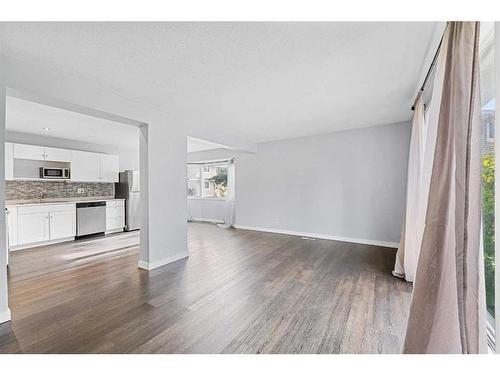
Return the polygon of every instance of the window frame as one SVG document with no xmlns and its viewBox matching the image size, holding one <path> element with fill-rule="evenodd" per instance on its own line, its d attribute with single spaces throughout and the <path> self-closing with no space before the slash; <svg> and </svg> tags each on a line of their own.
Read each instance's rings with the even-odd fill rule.
<svg viewBox="0 0 500 375">
<path fill-rule="evenodd" d="M 492 123 L 489 121 L 488 120 L 486 130 L 487 142 L 491 143 L 495 143 L 495 137 L 491 135 L 491 127 L 493 127 L 495 131 L 496 126 L 495 122 Z M 496 133 L 496 131 L 493 132 Z"/>
<path fill-rule="evenodd" d="M 198 200 L 221 201 L 226 201 L 228 197 L 203 197 L 203 190 L 208 188 L 205 188 L 205 182 L 209 182 L 204 178 L 204 173 L 210 172 L 210 167 L 214 166 L 219 167 L 226 167 L 228 170 L 230 162 L 209 162 L 205 163 L 195 163 L 190 165 L 198 165 L 200 170 L 200 179 L 187 179 L 187 181 L 192 180 L 200 180 L 200 196 L 186 196 L 190 200 Z M 208 189 L 211 187 L 209 185 Z"/>
<path fill-rule="evenodd" d="M 500 111 L 500 102 L 497 94 L 498 94 L 500 86 L 500 22 L 495 22 L 493 35 L 495 52 L 494 62 L 496 99 L 495 118 L 495 136 L 500 129 L 500 116 L 496 116 Z M 500 276 L 497 268 L 495 268 L 495 307 L 494 328 L 491 323 L 487 323 L 488 337 L 488 342 L 493 350 L 498 354 L 500 354 L 500 345 L 496 345 L 496 333 L 500 332 Z M 496 183 L 495 184 L 495 223 L 500 224 L 500 200 L 496 198 L 500 198 L 500 183 Z M 500 241 L 495 241 L 495 265 L 500 264 Z M 500 160 L 500 147 L 495 147 L 495 164 L 497 167 Z M 495 167 L 495 181 L 500 182 L 500 168 Z M 500 225 L 495 225 L 495 238 L 500 240 Z"/>
<path fill-rule="evenodd" d="M 199 170 L 200 174 L 200 177 L 198 178 L 190 178 L 188 175 L 188 171 L 189 165 L 190 164 L 186 165 L 186 192 L 187 196 L 189 199 L 194 198 L 199 198 L 199 196 L 194 196 L 187 194 L 190 180 L 191 181 L 199 181 L 199 189 L 200 197 L 202 194 L 202 176 L 201 169 Z"/>
</svg>

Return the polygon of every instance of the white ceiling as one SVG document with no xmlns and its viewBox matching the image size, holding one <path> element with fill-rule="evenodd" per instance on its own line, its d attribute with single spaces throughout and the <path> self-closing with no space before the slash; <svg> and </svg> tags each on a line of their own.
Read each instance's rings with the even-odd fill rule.
<svg viewBox="0 0 500 375">
<path fill-rule="evenodd" d="M 57 108 L 11 97 L 7 97 L 6 110 L 6 130 L 39 135 L 46 137 L 52 137 L 102 145 L 118 146 L 137 149 L 139 137 L 138 128 L 136 127 Z M 49 128 L 48 132 L 42 128 Z"/>
<path fill-rule="evenodd" d="M 209 150 L 213 149 L 224 148 L 228 148 L 227 146 L 223 145 L 197 138 L 191 137 L 187 137 L 187 152 L 196 152 Z"/>
<path fill-rule="evenodd" d="M 97 80 L 125 96 L 161 109 L 181 118 L 221 131 L 231 131 L 254 142 L 261 142 L 406 120 L 410 118 L 410 108 L 436 23 L 420 22 L 310 23 L 306 22 L 266 23 L 188 23 L 0 23 L 0 49 L 4 54 L 42 65 L 50 65 Z"/>
<path fill-rule="evenodd" d="M 139 133 L 137 127 L 107 120 L 32 102 L 12 97 L 7 97 L 6 130 L 12 131 L 80 142 L 108 146 L 113 149 L 128 148 L 137 150 L 139 146 Z M 188 137 L 187 144 L 187 152 L 193 152 L 225 147 L 226 146 L 199 139 Z"/>
</svg>

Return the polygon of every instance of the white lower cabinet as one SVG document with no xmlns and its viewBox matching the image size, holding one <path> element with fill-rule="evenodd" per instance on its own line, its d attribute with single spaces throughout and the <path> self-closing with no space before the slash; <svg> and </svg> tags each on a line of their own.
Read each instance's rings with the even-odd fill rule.
<svg viewBox="0 0 500 375">
<path fill-rule="evenodd" d="M 12 246 L 18 246 L 73 237 L 76 233 L 76 204 L 59 204 L 55 205 L 19 206 L 17 210 L 17 244 L 11 243 Z M 15 224 L 9 222 L 9 226 Z"/>
<path fill-rule="evenodd" d="M 7 211 L 7 217 L 6 215 L 7 225 L 8 246 L 13 246 L 17 245 L 18 241 L 17 236 L 17 213 L 18 209 L 17 206 L 11 206 L 7 205 L 6 207 Z"/>
<path fill-rule="evenodd" d="M 115 232 L 122 231 L 125 225 L 124 200 L 114 200 L 112 201 L 106 201 L 106 232 Z"/>
<path fill-rule="evenodd" d="M 60 239 L 75 236 L 76 234 L 75 227 L 76 229 L 75 213 L 71 211 L 57 211 L 50 213 L 50 240 Z"/>
<path fill-rule="evenodd" d="M 50 236 L 49 232 L 50 228 L 49 223 L 49 212 L 41 212 L 39 213 L 24 213 L 18 214 L 18 245 L 22 245 L 37 242 L 41 242 L 50 240 Z"/>
<path fill-rule="evenodd" d="M 53 241 L 58 241 L 73 238 L 76 234 L 76 203 L 62 203 L 60 204 L 34 204 L 32 205 L 6 206 L 8 210 L 8 226 L 9 246 L 14 249 L 19 248 L 24 248 Z M 106 202 L 106 232 L 110 233 L 123 231 L 125 224 L 125 204 L 124 200 L 110 200 Z"/>
</svg>

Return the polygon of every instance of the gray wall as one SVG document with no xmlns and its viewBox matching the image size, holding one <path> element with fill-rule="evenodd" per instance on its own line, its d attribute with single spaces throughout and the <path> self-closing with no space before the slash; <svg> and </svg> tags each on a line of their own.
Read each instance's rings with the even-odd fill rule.
<svg viewBox="0 0 500 375">
<path fill-rule="evenodd" d="M 85 151 L 106 153 L 119 155 L 120 161 L 119 167 L 121 171 L 129 169 L 139 169 L 139 131 L 138 133 L 137 144 L 138 144 L 137 148 L 113 147 L 98 144 L 88 143 L 65 139 L 44 136 L 33 134 L 29 134 L 7 130 L 5 132 L 5 141 L 8 142 L 29 144 L 52 147 L 71 149 Z"/>
<path fill-rule="evenodd" d="M 399 242 L 406 192 L 406 173 L 411 125 L 407 122 L 332 133 L 322 135 L 260 144 L 257 154 L 234 153 L 228 150 L 215 150 L 189 154 L 188 161 L 205 160 L 236 155 L 236 225 L 298 232 L 371 241 Z"/>
</svg>

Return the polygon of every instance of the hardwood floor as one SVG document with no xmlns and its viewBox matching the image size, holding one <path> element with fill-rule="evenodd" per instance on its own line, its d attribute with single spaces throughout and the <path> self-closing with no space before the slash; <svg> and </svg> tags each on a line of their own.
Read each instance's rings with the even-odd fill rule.
<svg viewBox="0 0 500 375">
<path fill-rule="evenodd" d="M 188 227 L 190 257 L 149 272 L 137 268 L 139 233 L 127 233 L 101 238 L 12 252 L 9 274 L 9 287 L 12 321 L 0 325 L 0 352 L 5 353 L 397 353 L 401 351 L 412 285 L 391 276 L 395 253 L 394 249 L 324 240 L 309 240 L 294 236 L 238 230 L 226 230 L 210 224 L 190 223 Z"/>
</svg>

